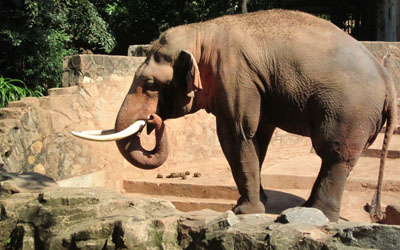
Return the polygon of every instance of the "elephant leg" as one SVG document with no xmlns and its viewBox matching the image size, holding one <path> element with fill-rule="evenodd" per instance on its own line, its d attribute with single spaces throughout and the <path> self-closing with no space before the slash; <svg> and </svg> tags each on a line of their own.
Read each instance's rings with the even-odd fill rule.
<svg viewBox="0 0 400 250">
<path fill-rule="evenodd" d="M 306 207 L 314 207 L 320 209 L 327 216 L 330 221 L 338 221 L 341 205 L 342 197 L 346 181 L 351 171 L 357 162 L 360 156 L 367 139 L 360 137 L 355 139 L 350 137 L 350 140 L 343 139 L 342 144 L 337 141 L 333 143 L 328 142 L 314 143 L 313 144 L 317 153 L 322 158 L 322 163 L 320 171 L 316 180 L 313 186 L 311 194 L 307 201 L 302 205 Z"/>
<path fill-rule="evenodd" d="M 330 221 L 338 221 L 341 205 L 342 196 L 344 189 L 345 183 L 350 172 L 350 169 L 354 166 L 342 162 L 334 163 L 324 160 L 323 161 L 322 166 L 316 181 L 315 182 L 311 194 L 309 198 L 302 206 L 309 207 L 314 207 L 320 209 L 327 216 Z"/>
<path fill-rule="evenodd" d="M 220 143 L 224 153 L 229 163 L 236 184 L 240 195 L 237 205 L 232 210 L 237 214 L 260 213 L 265 213 L 265 209 L 264 205 L 260 200 L 260 168 L 258 146 L 256 137 L 247 139 L 235 128 L 234 123 L 228 123 L 222 119 L 217 119 L 217 132 Z"/>
<path fill-rule="evenodd" d="M 265 126 L 261 128 L 260 128 L 258 132 L 257 133 L 257 138 L 259 157 L 259 163 L 260 179 L 261 177 L 261 173 L 262 165 L 264 161 L 270 141 L 272 137 L 275 127 L 269 126 Z M 265 209 L 266 209 L 268 198 L 264 191 L 264 187 L 263 189 L 261 182 L 261 178 L 260 181 L 260 200 L 264 205 Z"/>
</svg>

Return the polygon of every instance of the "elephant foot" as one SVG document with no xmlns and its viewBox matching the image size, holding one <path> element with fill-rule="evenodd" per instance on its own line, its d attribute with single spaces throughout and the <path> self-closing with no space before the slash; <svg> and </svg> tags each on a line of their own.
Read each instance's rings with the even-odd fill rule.
<svg viewBox="0 0 400 250">
<path fill-rule="evenodd" d="M 263 203 L 259 201 L 255 202 L 250 202 L 246 201 L 248 202 L 242 202 L 240 205 L 239 203 L 231 210 L 236 214 L 248 214 L 261 213 L 265 213 L 266 209 L 264 204 Z"/>
<path fill-rule="evenodd" d="M 332 222 L 337 222 L 339 219 L 340 208 L 334 209 L 331 208 L 327 208 L 323 206 L 316 204 L 311 204 L 311 202 L 307 201 L 301 206 L 306 207 L 311 207 L 316 208 L 322 211 L 327 218 Z"/>
</svg>

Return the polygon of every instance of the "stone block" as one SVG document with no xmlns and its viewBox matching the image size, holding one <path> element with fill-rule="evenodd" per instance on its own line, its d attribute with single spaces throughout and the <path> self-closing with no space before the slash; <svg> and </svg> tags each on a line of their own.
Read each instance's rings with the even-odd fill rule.
<svg viewBox="0 0 400 250">
<path fill-rule="evenodd" d="M 63 63 L 63 75 L 62 86 L 65 87 L 86 84 L 94 84 L 92 83 L 100 84 L 107 83 L 110 79 L 111 75 L 116 75 L 125 77 L 129 76 L 133 77 L 135 70 L 144 60 L 144 58 L 138 57 L 116 56 L 93 54 L 86 54 L 82 55 L 78 55 L 65 57 Z"/>
<path fill-rule="evenodd" d="M 388 205 L 386 208 L 385 213 L 385 217 L 382 223 L 386 224 L 395 225 L 400 225 L 400 206 L 396 205 Z"/>
</svg>

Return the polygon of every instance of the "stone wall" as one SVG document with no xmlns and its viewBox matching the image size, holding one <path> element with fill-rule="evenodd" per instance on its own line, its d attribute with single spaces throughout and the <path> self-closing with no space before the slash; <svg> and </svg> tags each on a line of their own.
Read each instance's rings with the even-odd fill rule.
<svg viewBox="0 0 400 250">
<path fill-rule="evenodd" d="M 400 97 L 400 42 L 362 42 L 364 46 L 380 59 L 384 66 L 391 76 L 395 84 L 396 89 L 398 97 Z"/>
<path fill-rule="evenodd" d="M 49 96 L 38 98 L 26 98 L 20 101 L 10 103 L 8 107 L 0 110 L 0 164 L 5 170 L 15 172 L 24 172 L 33 171 L 45 174 L 57 180 L 65 179 L 95 172 L 110 168 L 114 165 L 124 166 L 124 161 L 113 143 L 98 143 L 85 141 L 72 137 L 70 131 L 100 128 L 113 128 L 116 114 L 131 83 L 136 69 L 144 59 L 133 57 L 115 57 L 96 55 L 84 55 L 80 56 L 67 57 L 64 62 L 64 85 L 69 87 L 49 90 Z"/>
<path fill-rule="evenodd" d="M 96 55 L 82 55 L 65 58 L 64 63 L 63 88 L 51 89 L 48 96 L 40 98 L 26 98 L 20 101 L 10 103 L 9 107 L 0 109 L 0 168 L 14 172 L 23 172 L 34 171 L 45 174 L 57 180 L 64 180 L 64 185 L 83 186 L 108 186 L 119 189 L 120 185 L 119 181 L 126 171 L 139 171 L 128 164 L 121 156 L 113 142 L 102 143 L 85 141 L 71 136 L 70 131 L 113 128 L 116 115 L 123 100 L 131 84 L 135 70 L 144 59 L 139 57 L 131 57 Z M 168 135 L 170 143 L 170 154 L 166 164 L 190 164 L 191 162 L 206 161 L 211 158 L 224 158 L 215 131 L 215 118 L 203 111 L 195 114 L 167 121 Z M 381 43 L 365 42 L 364 44 L 377 55 L 388 69 L 398 86 L 400 79 L 400 43 Z M 287 144 L 309 144 L 309 139 L 277 130 L 274 135 L 271 143 L 277 147 Z M 149 148 L 154 144 L 151 134 L 146 142 Z M 109 183 L 113 180 L 118 181 Z"/>
<path fill-rule="evenodd" d="M 144 59 L 122 56 L 108 56 L 91 54 L 93 55 L 69 56 L 65 57 L 63 64 L 63 73 L 62 86 L 65 87 L 88 83 L 94 83 L 98 84 L 107 83 L 111 81 L 115 81 L 115 77 L 122 77 L 133 76 L 139 63 Z M 137 55 L 138 58 L 145 55 Z"/>
</svg>

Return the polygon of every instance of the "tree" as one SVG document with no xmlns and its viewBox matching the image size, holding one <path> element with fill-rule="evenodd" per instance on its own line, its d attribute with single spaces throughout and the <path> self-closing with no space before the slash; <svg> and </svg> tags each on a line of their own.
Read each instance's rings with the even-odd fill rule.
<svg viewBox="0 0 400 250">
<path fill-rule="evenodd" d="M 242 13 L 247 13 L 248 12 L 247 7 L 248 1 L 250 0 L 243 0 L 242 3 Z"/>
<path fill-rule="evenodd" d="M 0 74 L 5 77 L 21 79 L 29 87 L 33 89 L 39 86 L 46 88 L 58 86 L 61 80 L 62 70 L 62 61 L 65 56 L 75 54 L 80 50 L 90 49 L 99 52 L 110 52 L 115 44 L 115 40 L 109 31 L 107 23 L 103 20 L 92 3 L 88 0 L 5 0 L 1 0 L 0 5 L 0 57 Z"/>
<path fill-rule="evenodd" d="M 229 0 L 225 1 L 219 0 L 155 0 L 149 1 L 141 0 L 119 1 L 110 1 L 104 5 L 105 1 L 97 0 L 95 4 L 103 18 L 108 22 L 117 42 L 116 47 L 112 53 L 126 55 L 128 45 L 148 43 L 157 38 L 161 33 L 167 29 L 178 25 L 202 21 L 228 14 L 232 14 L 239 13 L 239 0 Z"/>
</svg>

